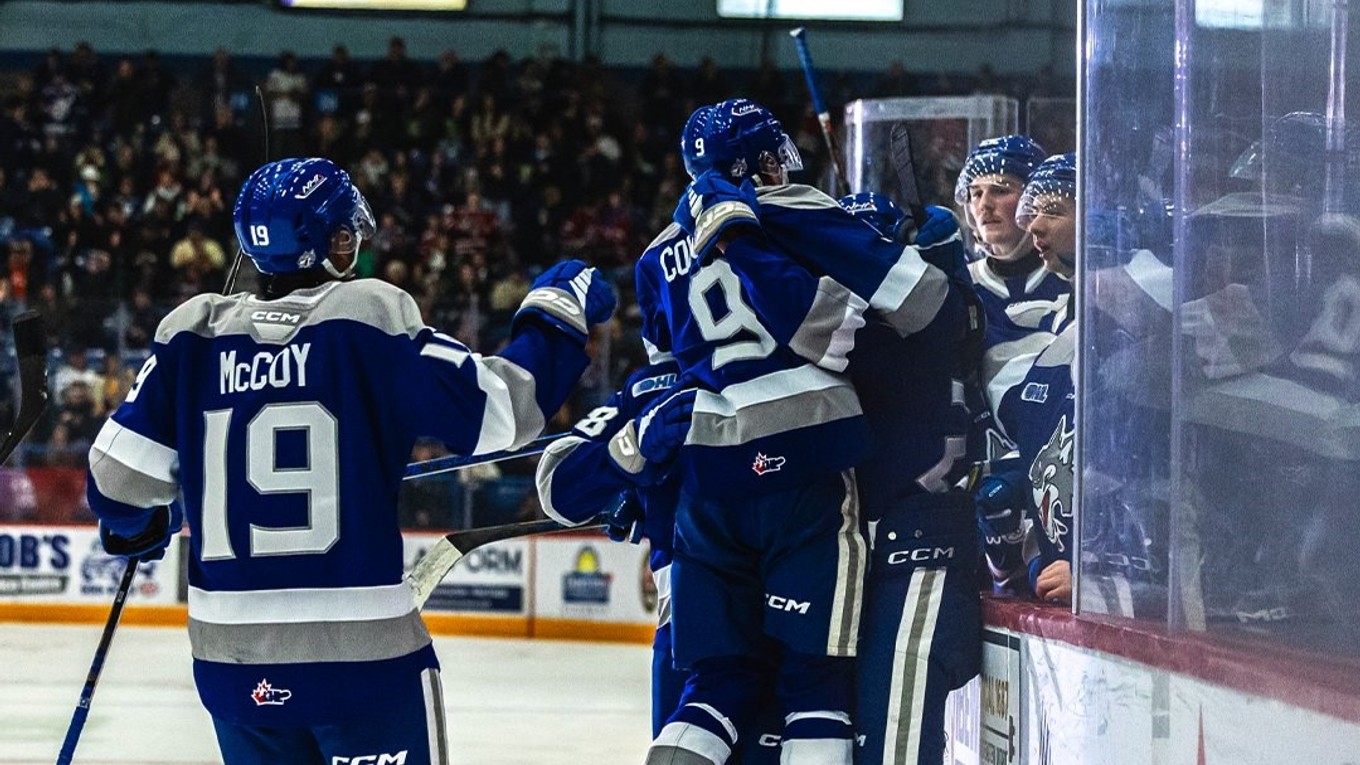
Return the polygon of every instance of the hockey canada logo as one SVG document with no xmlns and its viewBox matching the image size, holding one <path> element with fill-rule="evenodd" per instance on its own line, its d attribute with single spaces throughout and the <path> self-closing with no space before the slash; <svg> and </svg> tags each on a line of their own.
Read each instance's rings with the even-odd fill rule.
<svg viewBox="0 0 1360 765">
<path fill-rule="evenodd" d="M 767 473 L 777 472 L 781 470 L 786 460 L 784 457 L 774 456 L 768 456 L 758 452 L 751 469 L 758 475 L 763 475 Z"/>
<path fill-rule="evenodd" d="M 262 679 L 251 694 L 251 698 L 257 706 L 272 705 L 282 705 L 290 699 L 293 693 L 289 690 L 274 688 L 267 679 Z"/>
</svg>

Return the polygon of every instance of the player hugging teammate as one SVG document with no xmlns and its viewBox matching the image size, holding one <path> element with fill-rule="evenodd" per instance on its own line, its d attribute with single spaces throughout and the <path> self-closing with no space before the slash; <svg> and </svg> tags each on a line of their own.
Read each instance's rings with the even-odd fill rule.
<svg viewBox="0 0 1360 765">
<path fill-rule="evenodd" d="M 937 761 L 943 749 L 943 697 L 977 672 L 980 630 L 975 570 L 978 544 L 972 498 L 954 486 L 966 470 L 963 380 L 974 375 L 982 328 L 956 220 L 945 208 L 930 208 L 924 221 L 860 220 L 816 188 L 788 182 L 801 159 L 773 114 L 753 101 L 735 99 L 697 109 L 683 129 L 681 152 L 693 181 L 677 204 L 675 220 L 644 252 L 635 269 L 644 338 L 654 366 L 635 375 L 613 401 L 578 423 L 572 437 L 553 447 L 539 469 L 540 496 L 567 521 L 581 522 L 610 495 L 634 491 L 643 501 L 625 503 L 617 537 L 636 524 L 652 539 L 659 589 L 670 596 L 656 643 L 655 738 L 648 763 L 824 763 Z M 672 662 L 686 682 L 678 695 L 674 689 Z M 665 378 L 666 392 L 643 382 Z M 597 494 L 581 502 L 587 482 Z"/>
</svg>

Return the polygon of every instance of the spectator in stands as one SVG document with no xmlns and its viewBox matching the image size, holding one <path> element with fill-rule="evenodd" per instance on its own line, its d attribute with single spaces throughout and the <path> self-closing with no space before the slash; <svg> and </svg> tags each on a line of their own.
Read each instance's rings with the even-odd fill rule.
<svg viewBox="0 0 1360 765">
<path fill-rule="evenodd" d="M 60 401 L 71 386 L 77 383 L 84 384 L 88 400 L 89 391 L 102 389 L 103 381 L 98 373 L 90 367 L 87 349 L 79 345 L 68 348 L 62 361 L 57 367 L 52 377 L 52 387 L 56 398 Z"/>
<path fill-rule="evenodd" d="M 302 129 L 304 112 L 308 91 L 308 83 L 295 54 L 285 50 L 280 57 L 278 66 L 269 73 L 264 90 L 269 108 L 271 134 L 278 143 L 277 155 L 287 157 L 301 154 L 304 146 Z"/>
<path fill-rule="evenodd" d="M 156 329 L 163 315 L 153 304 L 150 292 L 144 288 L 136 288 L 133 293 L 132 303 L 123 337 L 124 345 L 130 350 L 143 350 L 149 348 Z"/>
<path fill-rule="evenodd" d="M 226 254 L 221 244 L 210 238 L 204 233 L 202 220 L 196 220 L 189 224 L 187 235 L 175 243 L 170 252 L 170 265 L 181 273 L 181 278 L 187 283 L 199 284 L 209 271 L 220 271 L 226 264 Z"/>
</svg>

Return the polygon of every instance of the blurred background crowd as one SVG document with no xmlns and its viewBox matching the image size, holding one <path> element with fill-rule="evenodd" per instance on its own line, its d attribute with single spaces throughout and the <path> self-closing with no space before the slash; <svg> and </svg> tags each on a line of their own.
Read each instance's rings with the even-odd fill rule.
<svg viewBox="0 0 1360 765">
<path fill-rule="evenodd" d="M 82 468 L 91 439 L 129 389 L 160 319 L 188 296 L 220 290 L 236 249 L 231 210 L 241 180 L 266 157 L 326 155 L 348 169 L 374 208 L 380 232 L 362 251 L 358 274 L 388 280 L 415 295 L 428 321 L 485 353 L 505 339 L 512 314 L 538 270 L 566 256 L 584 258 L 617 280 L 622 307 L 609 332 L 596 336 L 596 361 L 555 430 L 603 399 L 642 357 L 630 284 L 632 262 L 665 224 L 687 180 L 675 147 L 684 119 L 696 105 L 742 94 L 769 105 L 789 128 L 809 166 L 805 179 L 820 179 L 827 157 L 801 79 L 768 63 L 753 71 L 725 71 L 711 58 L 681 69 L 659 53 L 643 71 L 544 56 L 516 61 L 501 51 L 480 62 L 464 62 L 450 49 L 433 62 L 409 59 L 403 39 L 393 38 L 383 59 L 359 61 L 337 44 L 328 58 L 305 60 L 286 50 L 274 61 L 238 60 L 220 48 L 207 58 L 105 57 L 84 43 L 0 71 L 0 336 L 8 344 L 12 317 L 26 308 L 42 312 L 49 333 L 52 405 L 19 456 L 38 488 L 16 473 L 0 475 L 0 519 L 31 520 L 45 503 L 47 520 L 86 520 L 80 471 L 41 468 Z M 1045 76 L 1008 81 L 984 69 L 972 76 L 918 74 L 893 61 L 878 75 L 823 75 L 833 105 L 860 97 L 986 93 L 1028 96 L 1070 93 L 1072 85 Z M 447 486 L 431 480 L 410 492 L 409 522 L 439 527 L 468 521 Z M 533 512 L 526 474 L 496 489 L 511 515 Z M 0 408 L 12 406 L 12 355 L 7 348 L 0 365 Z M 413 458 L 438 456 L 440 447 L 421 444 Z M 267 147 L 261 111 L 268 115 Z M 950 179 L 958 169 L 938 167 Z"/>
</svg>

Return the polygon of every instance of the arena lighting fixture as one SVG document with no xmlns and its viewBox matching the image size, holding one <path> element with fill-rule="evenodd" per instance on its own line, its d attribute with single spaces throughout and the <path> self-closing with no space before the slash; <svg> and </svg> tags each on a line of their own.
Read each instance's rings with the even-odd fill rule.
<svg viewBox="0 0 1360 765">
<path fill-rule="evenodd" d="M 332 10 L 378 10 L 401 11 L 464 11 L 467 7 L 467 0 L 279 0 L 280 5 L 286 8 L 321 9 Z"/>
<path fill-rule="evenodd" d="M 840 0 L 836 3 L 825 0 L 717 0 L 717 12 L 720 17 L 729 18 L 813 20 L 871 21 L 903 21 L 903 0 Z"/>
</svg>

